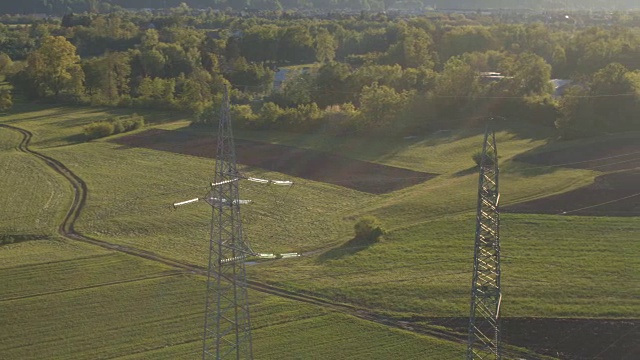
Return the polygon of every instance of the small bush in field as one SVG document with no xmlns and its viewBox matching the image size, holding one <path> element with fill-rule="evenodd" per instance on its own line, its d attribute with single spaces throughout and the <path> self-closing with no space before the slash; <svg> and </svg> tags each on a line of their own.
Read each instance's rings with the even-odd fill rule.
<svg viewBox="0 0 640 360">
<path fill-rule="evenodd" d="M 477 166 L 480 166 L 482 159 L 482 151 L 476 151 L 472 156 L 473 161 L 474 161 Z M 487 165 L 489 165 L 493 164 L 493 162 L 494 156 L 493 151 L 488 151 L 487 154 Z"/>
<path fill-rule="evenodd" d="M 124 125 L 122 120 L 118 119 L 112 121 L 114 128 L 113 134 L 117 134 L 122 133 L 126 131 L 126 129 Z"/>
<path fill-rule="evenodd" d="M 128 131 L 136 130 L 142 128 L 145 124 L 144 117 L 137 114 L 134 114 L 128 119 L 129 123 Z"/>
<path fill-rule="evenodd" d="M 368 242 L 374 242 L 378 241 L 380 237 L 385 233 L 378 219 L 372 216 L 368 216 L 359 219 L 354 226 L 355 234 L 355 238 L 358 240 Z"/>
<path fill-rule="evenodd" d="M 127 118 L 123 117 L 116 117 L 106 121 L 95 122 L 84 127 L 84 132 L 88 139 L 89 140 L 105 137 L 110 135 L 123 133 L 144 127 L 144 117 L 136 114 L 134 114 Z"/>
<path fill-rule="evenodd" d="M 100 138 L 108 136 L 114 133 L 114 126 L 111 122 L 102 121 L 98 122 L 95 122 L 84 127 L 84 132 L 89 140 Z"/>
</svg>

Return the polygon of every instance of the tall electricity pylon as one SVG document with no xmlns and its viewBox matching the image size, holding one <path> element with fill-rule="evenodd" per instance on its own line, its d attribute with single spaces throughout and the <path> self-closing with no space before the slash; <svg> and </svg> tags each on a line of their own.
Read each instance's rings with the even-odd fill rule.
<svg viewBox="0 0 640 360">
<path fill-rule="evenodd" d="M 237 170 L 235 150 L 230 118 L 228 90 L 225 88 L 217 137 L 217 148 L 214 181 L 208 194 L 204 199 L 213 208 L 211 230 L 204 331 L 203 338 L 203 359 L 253 359 L 251 329 L 245 265 L 245 257 L 253 253 L 243 238 L 242 222 L 239 205 L 248 202 L 239 200 L 239 175 Z"/>
<path fill-rule="evenodd" d="M 496 358 L 501 359 L 500 329 L 499 316 L 501 302 L 500 271 L 499 209 L 499 174 L 497 149 L 494 131 L 490 131 L 488 126 L 485 133 L 480 167 L 475 239 L 474 258 L 468 345 L 467 360 Z"/>
<path fill-rule="evenodd" d="M 209 259 L 202 359 L 233 359 L 238 360 L 253 359 L 250 316 L 247 292 L 247 283 L 245 265 L 245 258 L 250 255 L 260 258 L 273 258 L 274 254 L 259 254 L 254 252 L 243 238 L 242 221 L 240 213 L 240 205 L 250 204 L 252 200 L 239 200 L 239 181 L 244 180 L 261 184 L 281 186 L 292 186 L 294 182 L 285 180 L 271 180 L 244 176 L 237 171 L 236 157 L 229 110 L 228 90 L 225 88 L 217 137 L 217 148 L 214 180 L 208 193 L 204 196 L 172 204 L 175 207 L 202 201 L 207 202 L 212 208 L 211 234 L 209 244 Z M 289 257 L 299 255 L 291 253 Z"/>
</svg>

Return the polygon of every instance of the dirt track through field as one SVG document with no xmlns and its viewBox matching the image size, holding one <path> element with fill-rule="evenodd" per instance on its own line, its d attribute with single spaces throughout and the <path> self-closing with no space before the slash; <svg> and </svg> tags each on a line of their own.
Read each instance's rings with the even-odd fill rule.
<svg viewBox="0 0 640 360">
<path fill-rule="evenodd" d="M 237 161 L 241 164 L 260 168 L 314 181 L 324 182 L 374 194 L 384 194 L 428 181 L 438 175 L 430 173 L 416 171 L 353 159 L 333 154 L 313 150 L 239 139 L 235 139 Z M 151 129 L 132 135 L 116 138 L 113 142 L 129 147 L 140 147 L 189 155 L 210 158 L 215 157 L 216 144 L 213 137 L 182 131 L 169 131 L 157 129 Z"/>
<path fill-rule="evenodd" d="M 61 236 L 71 240 L 78 241 L 158 262 L 174 268 L 184 270 L 188 273 L 204 276 L 208 274 L 204 267 L 175 260 L 144 250 L 98 240 L 81 234 L 74 230 L 74 225 L 86 201 L 88 189 L 86 183 L 59 161 L 28 148 L 32 135 L 29 131 L 17 127 L 1 124 L 0 127 L 18 131 L 23 135 L 23 139 L 18 147 L 19 150 L 37 157 L 59 174 L 66 178 L 74 189 L 74 199 L 58 230 Z M 318 297 L 286 290 L 273 286 L 253 281 L 248 281 L 249 287 L 253 290 L 293 300 L 321 306 L 327 309 L 349 314 L 358 318 L 393 327 L 445 340 L 464 344 L 467 340 L 466 333 L 444 328 L 434 328 L 416 323 L 412 319 L 402 320 L 387 317 L 370 310 L 357 308 L 348 304 L 339 303 Z M 626 346 L 629 342 L 625 340 L 622 344 L 607 344 L 608 347 L 597 348 L 600 353 L 595 355 L 594 359 L 614 359 L 608 356 L 622 346 Z M 505 349 L 504 355 L 509 358 L 532 359 L 539 359 L 540 357 L 529 352 L 509 349 Z M 534 345 L 538 346 L 534 339 L 530 339 L 519 345 L 525 347 Z M 580 359 L 568 355 L 567 359 Z M 533 347 L 532 351 L 537 351 L 537 347 Z M 636 321 L 636 328 L 640 325 Z M 627 359 L 618 357 L 615 359 Z M 523 327 L 527 327 L 526 322 Z M 582 346 L 578 342 L 577 346 Z"/>
<path fill-rule="evenodd" d="M 57 160 L 30 149 L 29 145 L 32 135 L 29 131 L 16 127 L 0 123 L 0 127 L 20 132 L 24 136 L 18 147 L 20 151 L 37 157 L 59 174 L 66 178 L 74 188 L 74 199 L 58 230 L 60 235 L 70 240 L 79 241 L 111 250 L 120 252 L 158 262 L 169 266 L 187 271 L 192 274 L 207 276 L 207 271 L 204 267 L 175 260 L 144 250 L 95 239 L 81 234 L 74 230 L 74 225 L 86 201 L 88 189 L 86 183 L 63 164 Z M 255 281 L 248 281 L 249 287 L 253 290 L 289 299 L 319 306 L 336 311 L 350 314 L 362 319 L 399 328 L 405 328 L 405 325 L 397 321 L 379 315 L 373 312 L 356 308 L 347 304 L 343 304 L 312 296 L 286 290 Z M 417 332 L 434 337 L 452 341 L 464 342 L 465 338 L 444 330 L 426 328 Z"/>
</svg>

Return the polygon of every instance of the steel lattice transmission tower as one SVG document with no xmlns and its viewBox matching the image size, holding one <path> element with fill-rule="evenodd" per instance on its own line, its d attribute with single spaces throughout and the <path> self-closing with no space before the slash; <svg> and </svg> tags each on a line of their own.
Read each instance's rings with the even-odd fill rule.
<svg viewBox="0 0 640 360">
<path fill-rule="evenodd" d="M 235 150 L 230 118 L 228 91 L 225 87 L 217 136 L 217 148 L 214 181 L 209 192 L 204 200 L 212 206 L 212 217 L 206 303 L 203 342 L 203 359 L 253 359 L 251 329 L 245 265 L 245 257 L 253 253 L 243 238 L 242 222 L 240 210 L 240 205 L 246 202 L 239 199 L 239 184 L 240 177 L 237 170 Z"/>
<path fill-rule="evenodd" d="M 467 360 L 476 359 L 501 359 L 500 329 L 499 316 L 501 302 L 500 269 L 499 208 L 499 174 L 497 149 L 494 131 L 490 131 L 488 126 L 485 133 L 480 167 L 474 255 L 474 259 L 470 316 Z"/>
<path fill-rule="evenodd" d="M 261 258 L 274 258 L 275 254 L 260 254 L 253 251 L 243 237 L 242 220 L 240 212 L 240 205 L 251 204 L 252 200 L 239 200 L 239 184 L 241 180 L 262 184 L 278 186 L 292 186 L 294 182 L 286 180 L 274 180 L 243 176 L 237 170 L 235 150 L 230 118 L 228 90 L 225 88 L 217 137 L 217 148 L 214 180 L 206 196 L 179 202 L 173 204 L 173 208 L 202 201 L 207 202 L 213 208 L 212 215 L 207 286 L 207 291 L 203 340 L 203 360 L 210 359 L 253 359 L 250 315 L 248 302 L 245 260 L 247 256 L 255 256 Z M 287 257 L 300 256 L 291 252 Z"/>
</svg>

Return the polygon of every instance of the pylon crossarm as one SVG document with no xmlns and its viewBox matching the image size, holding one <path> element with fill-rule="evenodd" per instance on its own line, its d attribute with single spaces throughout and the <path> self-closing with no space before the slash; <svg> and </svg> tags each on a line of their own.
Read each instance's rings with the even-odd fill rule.
<svg viewBox="0 0 640 360">
<path fill-rule="evenodd" d="M 253 203 L 253 201 L 251 200 L 236 200 L 230 201 L 226 199 L 220 199 L 215 197 L 211 197 L 209 196 L 204 199 L 206 202 L 213 206 L 222 206 L 241 205 L 245 205 Z"/>
<path fill-rule="evenodd" d="M 196 198 L 192 199 L 180 202 L 174 203 L 173 202 L 173 207 L 176 208 L 179 206 L 185 205 L 197 202 L 201 200 L 201 198 Z"/>
<path fill-rule="evenodd" d="M 275 180 L 263 179 L 251 177 L 246 177 L 245 179 L 249 181 L 265 184 L 271 184 L 285 186 L 289 186 L 293 185 L 293 181 L 279 180 Z"/>
<path fill-rule="evenodd" d="M 240 180 L 239 178 L 234 178 L 236 179 L 231 179 L 218 182 L 214 183 L 211 183 L 211 186 L 214 187 L 220 186 L 225 184 L 232 183 L 232 182 Z"/>
<path fill-rule="evenodd" d="M 220 199 L 213 197 L 207 197 L 203 198 L 196 198 L 180 202 L 174 203 L 172 204 L 174 208 L 185 205 L 201 201 L 203 200 L 213 206 L 230 206 L 230 204 L 236 205 L 234 204 L 243 205 L 251 204 L 254 202 L 251 200 L 237 200 L 229 201 L 225 199 L 220 200 Z"/>
</svg>

